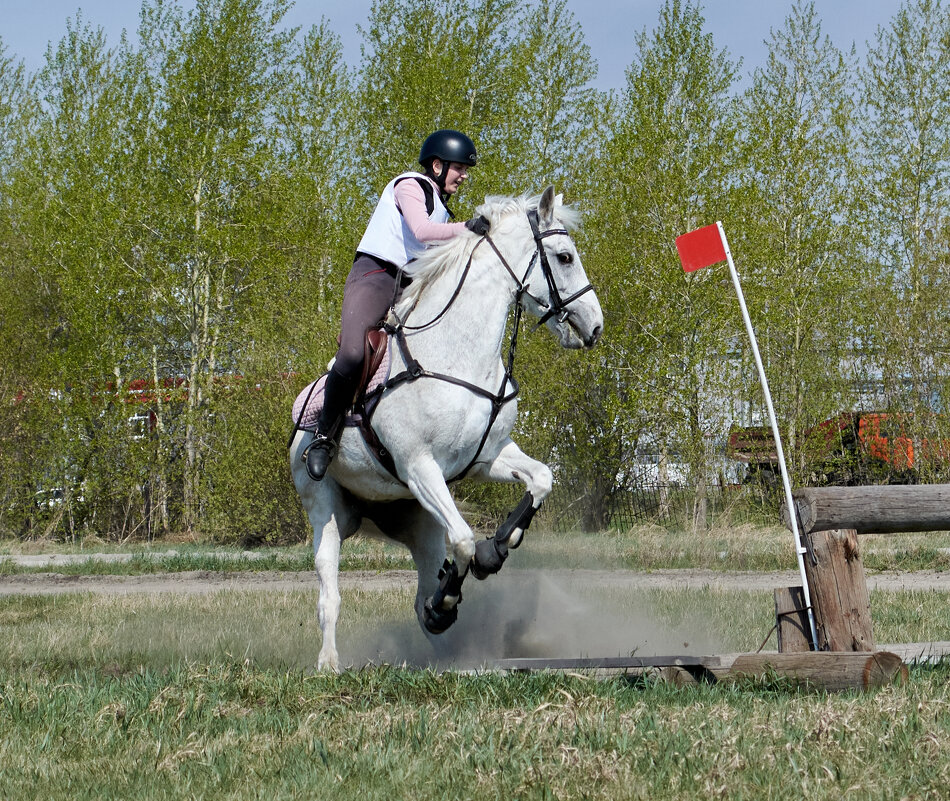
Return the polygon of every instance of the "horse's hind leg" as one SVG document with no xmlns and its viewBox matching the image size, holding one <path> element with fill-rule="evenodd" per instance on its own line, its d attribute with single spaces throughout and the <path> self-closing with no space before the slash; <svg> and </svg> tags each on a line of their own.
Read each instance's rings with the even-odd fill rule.
<svg viewBox="0 0 950 801">
<path fill-rule="evenodd" d="M 317 607 L 318 618 L 322 634 L 322 643 L 318 658 L 318 669 L 339 671 L 339 660 L 336 642 L 336 628 L 340 607 L 340 596 L 338 582 L 339 562 L 341 541 L 354 533 L 359 524 L 359 520 L 343 501 L 338 487 L 332 479 L 326 478 L 320 483 L 307 481 L 300 495 L 314 531 L 314 563 L 320 586 Z"/>
<path fill-rule="evenodd" d="M 439 638 L 432 636 L 426 625 L 425 601 L 436 593 L 439 585 L 438 572 L 446 559 L 445 530 L 441 523 L 416 500 L 396 501 L 385 507 L 385 515 L 371 515 L 372 520 L 384 534 L 406 546 L 411 553 L 417 572 L 417 589 L 414 607 L 420 624 L 433 646 L 439 651 Z"/>
<path fill-rule="evenodd" d="M 480 472 L 483 477 L 493 481 L 506 482 L 520 481 L 525 484 L 526 491 L 521 501 L 491 538 L 477 543 L 475 556 L 471 565 L 473 575 L 480 580 L 498 572 L 507 557 L 510 548 L 517 548 L 534 515 L 545 498 L 550 494 L 553 484 L 553 476 L 547 465 L 526 455 L 513 441 L 509 440 L 494 461 Z"/>
</svg>

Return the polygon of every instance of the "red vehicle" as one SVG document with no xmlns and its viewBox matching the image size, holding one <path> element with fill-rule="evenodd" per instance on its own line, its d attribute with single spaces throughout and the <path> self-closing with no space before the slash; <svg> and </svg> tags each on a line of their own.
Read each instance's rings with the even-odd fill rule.
<svg viewBox="0 0 950 801">
<path fill-rule="evenodd" d="M 804 431 L 798 439 L 798 449 L 810 473 L 811 484 L 916 483 L 921 464 L 937 465 L 950 463 L 950 440 L 922 438 L 914 435 L 914 415 L 879 412 L 847 412 L 824 421 Z M 775 478 L 778 472 L 778 462 L 774 439 L 770 427 L 747 427 L 734 429 L 728 438 L 726 456 L 749 465 L 748 480 Z M 788 446 L 788 441 L 783 437 L 783 445 Z"/>
</svg>

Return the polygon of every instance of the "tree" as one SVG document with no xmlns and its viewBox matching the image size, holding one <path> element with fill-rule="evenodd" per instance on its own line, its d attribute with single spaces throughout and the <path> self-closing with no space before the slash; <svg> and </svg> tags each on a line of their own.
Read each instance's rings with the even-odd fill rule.
<svg viewBox="0 0 950 801">
<path fill-rule="evenodd" d="M 58 507 L 60 518 L 101 533 L 200 528 L 213 519 L 219 530 L 257 539 L 269 524 L 278 537 L 303 522 L 287 474 L 285 447 L 297 370 L 309 376 L 325 361 L 337 320 L 323 307 L 353 251 L 346 219 L 352 203 L 339 189 L 340 175 L 352 174 L 348 74 L 342 66 L 338 41 L 322 27 L 299 40 L 279 26 L 288 3 L 253 0 L 201 0 L 187 16 L 177 4 L 156 0 L 143 6 L 138 48 L 123 39 L 118 48 L 108 48 L 103 33 L 77 20 L 50 54 L 36 84 L 41 100 L 5 179 L 4 247 L 19 283 L 35 290 L 21 312 L 41 346 L 18 359 L 31 370 L 32 384 L 13 414 L 37 468 L 22 482 L 23 508 L 28 508 L 38 487 L 66 488 L 74 494 Z M 273 499 L 276 506 L 253 527 L 247 507 L 232 500 L 250 490 Z M 141 426 L 130 425 L 130 399 L 140 398 L 148 420 Z"/>
<path fill-rule="evenodd" d="M 220 536 L 237 537 L 246 544 L 309 536 L 286 464 L 291 403 L 298 389 L 322 373 L 335 348 L 344 282 L 353 258 L 355 232 L 365 224 L 357 191 L 353 129 L 359 119 L 351 98 L 351 77 L 343 67 L 339 40 L 322 24 L 309 31 L 295 50 L 274 105 L 274 142 L 276 163 L 263 192 L 257 232 L 261 248 L 269 251 L 270 273 L 248 289 L 245 299 L 250 311 L 241 317 L 233 335 L 244 344 L 239 368 L 244 380 L 216 400 L 214 457 L 205 468 L 212 491 L 204 524 Z"/>
<path fill-rule="evenodd" d="M 866 370 L 881 388 L 876 401 L 892 409 L 915 413 L 916 423 L 911 427 L 914 437 L 950 438 L 950 424 L 932 414 L 945 409 L 950 389 L 946 336 L 950 296 L 946 255 L 950 203 L 950 16 L 938 0 L 914 0 L 903 4 L 888 27 L 879 28 L 861 75 L 861 106 L 864 111 L 859 122 L 863 158 L 867 171 L 864 183 L 868 262 L 876 267 L 880 276 L 869 293 L 875 313 L 865 328 Z"/>
<path fill-rule="evenodd" d="M 462 201 L 470 211 L 486 192 L 508 190 L 502 177 L 504 128 L 508 120 L 514 83 L 514 45 L 510 31 L 515 29 L 519 5 L 513 0 L 374 0 L 367 28 L 361 30 L 364 41 L 358 76 L 357 102 L 366 122 L 356 136 L 364 180 L 364 193 L 369 201 L 397 173 L 415 167 L 421 141 L 436 128 L 460 129 L 472 137 L 480 151 L 479 167 Z M 367 218 L 372 206 L 367 202 Z"/>
<path fill-rule="evenodd" d="M 749 215 L 743 227 L 744 265 L 751 311 L 759 322 L 763 359 L 771 382 L 777 414 L 787 429 L 786 447 L 796 480 L 808 480 L 807 448 L 798 438 L 803 430 L 852 406 L 855 340 L 851 337 L 861 316 L 860 305 L 851 301 L 868 277 L 856 259 L 855 231 L 851 224 L 856 173 L 852 91 L 853 57 L 841 54 L 823 34 L 812 2 L 794 5 L 783 29 L 772 34 L 766 66 L 756 71 L 742 102 L 744 180 L 749 192 Z M 761 396 L 750 358 L 746 357 L 749 397 Z"/>
<path fill-rule="evenodd" d="M 132 251 L 128 222 L 135 203 L 130 195 L 129 152 L 123 141 L 131 121 L 115 52 L 107 47 L 103 33 L 77 20 L 68 24 L 67 35 L 49 53 L 35 84 L 39 99 L 29 133 L 8 172 L 8 196 L 13 204 L 16 232 L 13 266 L 36 289 L 29 329 L 35 346 L 31 370 L 34 380 L 18 406 L 24 420 L 29 420 L 31 468 L 23 472 L 25 490 L 65 492 L 45 533 L 51 533 L 63 518 L 76 526 L 81 516 L 111 516 L 108 498 L 132 494 L 139 449 L 128 435 L 122 448 L 109 448 L 111 432 L 125 425 L 125 410 L 114 402 L 117 383 L 121 385 L 136 359 L 132 341 L 137 325 L 135 283 L 123 266 Z"/>
<path fill-rule="evenodd" d="M 580 26 L 564 0 L 542 0 L 536 4 L 525 5 L 520 12 L 517 40 L 511 44 L 513 74 L 508 97 L 498 99 L 506 103 L 505 125 L 494 138 L 506 169 L 506 184 L 514 192 L 541 192 L 547 184 L 555 184 L 569 196 L 579 197 L 589 182 L 591 162 L 596 149 L 598 121 L 605 117 L 604 96 L 588 85 L 596 77 L 597 68 Z"/>
<path fill-rule="evenodd" d="M 33 456 L 30 445 L 32 431 L 27 416 L 25 398 L 34 396 L 38 386 L 42 386 L 43 350 L 33 345 L 42 338 L 45 301 L 41 279 L 19 258 L 26 248 L 28 240 L 19 222 L 13 188 L 15 166 L 22 158 L 37 109 L 32 83 L 23 65 L 6 56 L 6 50 L 0 40 L 0 443 L 0 475 L 22 479 L 4 481 L 0 486 L 0 533 L 29 526 L 33 495 L 31 488 Z"/>
<path fill-rule="evenodd" d="M 733 182 L 732 148 L 737 132 L 729 95 L 736 69 L 725 52 L 716 50 L 697 5 L 671 0 L 663 5 L 656 30 L 637 36 L 637 52 L 627 74 L 627 84 L 595 172 L 602 178 L 587 222 L 588 264 L 599 279 L 598 287 L 605 310 L 605 359 L 593 383 L 610 397 L 597 403 L 614 414 L 592 446 L 608 452 L 609 442 L 623 442 L 611 472 L 617 482 L 629 479 L 635 452 L 659 454 L 661 482 L 665 463 L 674 458 L 687 464 L 701 518 L 709 459 L 708 442 L 723 431 L 722 408 L 728 396 L 728 346 L 735 338 L 732 301 L 726 288 L 710 274 L 685 281 L 673 244 L 678 234 L 718 219 L 729 220 L 734 212 L 728 193 Z"/>
</svg>

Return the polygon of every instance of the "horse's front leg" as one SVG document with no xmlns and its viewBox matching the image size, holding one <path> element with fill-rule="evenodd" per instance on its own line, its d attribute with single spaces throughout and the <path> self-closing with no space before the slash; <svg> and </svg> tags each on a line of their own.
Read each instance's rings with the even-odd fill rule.
<svg viewBox="0 0 950 801">
<path fill-rule="evenodd" d="M 457 606 L 462 601 L 461 588 L 474 554 L 475 546 L 474 534 L 457 509 L 440 468 L 433 459 L 418 460 L 407 469 L 407 485 L 412 493 L 445 531 L 447 539 L 447 556 L 438 575 L 439 584 L 434 593 L 425 600 L 423 606 L 423 625 L 430 633 L 441 634 L 457 620 Z"/>
<path fill-rule="evenodd" d="M 471 565 L 472 573 L 479 580 L 498 572 L 508 555 L 509 549 L 517 548 L 534 515 L 545 498 L 550 494 L 553 484 L 552 472 L 545 464 L 526 455 L 510 438 L 494 460 L 481 474 L 489 480 L 501 482 L 512 482 L 521 481 L 526 487 L 525 495 L 492 537 L 477 544 L 475 556 Z"/>
</svg>

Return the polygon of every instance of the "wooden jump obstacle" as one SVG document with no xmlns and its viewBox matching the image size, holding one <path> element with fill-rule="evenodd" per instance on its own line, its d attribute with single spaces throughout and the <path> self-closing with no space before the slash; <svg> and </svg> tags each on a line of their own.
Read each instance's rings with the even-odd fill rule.
<svg viewBox="0 0 950 801">
<path fill-rule="evenodd" d="M 792 493 L 798 517 L 798 527 L 806 552 L 804 562 L 819 642 L 812 645 L 802 587 L 777 588 L 774 592 L 778 651 L 712 656 L 629 657 L 569 659 L 509 659 L 496 662 L 495 667 L 506 671 L 553 670 L 586 670 L 606 675 L 655 673 L 676 683 L 709 682 L 774 675 L 827 690 L 866 689 L 907 680 L 907 662 L 931 661 L 950 655 L 950 643 L 916 643 L 889 645 L 878 651 L 873 636 L 868 588 L 858 540 L 859 535 L 950 530 L 950 485 L 897 485 L 881 486 L 803 488 Z M 784 503 L 781 510 L 783 523 L 791 529 L 789 510 Z"/>
<path fill-rule="evenodd" d="M 950 530 L 950 485 L 894 485 L 873 486 L 805 488 L 793 492 L 800 532 L 806 551 L 805 572 L 810 592 L 818 637 L 815 651 L 875 651 L 870 614 L 869 595 L 858 540 L 858 535 Z M 801 588 L 784 588 L 775 591 L 779 652 L 796 652 L 810 649 L 807 624 L 802 626 Z M 791 527 L 788 507 L 784 503 L 781 512 L 784 525 Z"/>
</svg>

